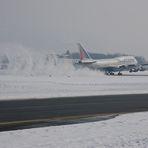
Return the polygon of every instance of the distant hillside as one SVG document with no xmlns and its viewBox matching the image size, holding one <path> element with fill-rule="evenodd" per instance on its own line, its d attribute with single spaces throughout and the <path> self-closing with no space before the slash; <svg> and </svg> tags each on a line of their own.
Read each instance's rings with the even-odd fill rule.
<svg viewBox="0 0 148 148">
<path fill-rule="evenodd" d="M 118 53 L 114 54 L 104 54 L 100 53 L 102 54 L 98 53 L 89 53 L 92 58 L 95 59 L 102 59 L 113 58 L 121 56 L 125 56 L 128 54 L 116 54 Z M 69 50 L 67 52 L 59 56 L 60 58 L 64 58 L 65 56 L 65 58 L 74 59 L 79 59 L 79 53 L 70 53 Z M 137 56 L 134 58 L 136 58 L 139 63 L 139 64 L 148 63 L 145 59 L 145 58 L 141 56 Z"/>
<path fill-rule="evenodd" d="M 9 61 L 6 55 L 0 55 L 0 69 L 6 69 L 8 67 Z"/>
<path fill-rule="evenodd" d="M 95 59 L 104 59 L 117 57 L 122 55 L 120 54 L 105 54 L 93 53 L 89 53 L 92 58 Z M 79 54 L 77 53 L 71 53 L 71 56 L 75 59 L 79 58 Z"/>
</svg>

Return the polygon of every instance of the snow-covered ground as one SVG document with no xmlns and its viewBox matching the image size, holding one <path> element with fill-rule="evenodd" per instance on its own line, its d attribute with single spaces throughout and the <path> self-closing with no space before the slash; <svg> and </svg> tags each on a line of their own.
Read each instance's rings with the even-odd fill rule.
<svg viewBox="0 0 148 148">
<path fill-rule="evenodd" d="M 79 70 L 75 72 L 75 74 L 62 75 L 50 76 L 16 76 L 0 75 L 0 99 L 14 99 L 35 98 L 40 98 L 44 97 L 48 98 L 55 97 L 76 96 L 100 95 L 119 94 L 145 93 L 148 93 L 148 76 L 105 76 L 102 74 L 96 72 L 92 72 L 84 69 L 85 70 Z M 86 74 L 82 72 L 86 72 L 88 74 Z"/>
<path fill-rule="evenodd" d="M 148 113 L 146 112 L 144 113 L 134 113 L 130 114 L 122 115 L 110 120 L 103 121 L 91 123 L 79 124 L 73 125 L 57 126 L 41 128 L 30 129 L 5 132 L 0 132 L 0 147 L 3 148 L 59 148 L 148 148 Z"/>
</svg>

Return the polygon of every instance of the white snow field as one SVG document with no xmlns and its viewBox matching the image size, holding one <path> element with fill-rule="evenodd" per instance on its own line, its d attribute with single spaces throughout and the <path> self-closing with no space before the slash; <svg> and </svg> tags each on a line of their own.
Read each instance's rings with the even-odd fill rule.
<svg viewBox="0 0 148 148">
<path fill-rule="evenodd" d="M 40 98 L 63 97 L 68 96 L 78 96 L 99 95 L 121 94 L 146 93 L 148 93 L 148 76 L 108 76 L 100 75 L 100 74 L 96 72 L 92 73 L 86 70 L 84 70 L 87 74 L 83 74 L 82 75 L 83 71 L 76 71 L 76 75 L 70 74 L 66 76 L 50 76 L 52 77 L 46 76 L 8 76 L 0 75 L 0 99 L 4 100 L 7 99 L 20 99 L 35 98 L 33 99 Z"/>
<path fill-rule="evenodd" d="M 148 148 L 148 113 L 146 112 L 144 113 L 135 113 L 122 115 L 110 120 L 103 121 L 91 123 L 86 123 L 73 125 L 57 126 L 41 128 L 28 129 L 24 130 L 20 130 L 5 132 L 0 132 L 0 147 L 3 148 L 59 148 Z"/>
</svg>

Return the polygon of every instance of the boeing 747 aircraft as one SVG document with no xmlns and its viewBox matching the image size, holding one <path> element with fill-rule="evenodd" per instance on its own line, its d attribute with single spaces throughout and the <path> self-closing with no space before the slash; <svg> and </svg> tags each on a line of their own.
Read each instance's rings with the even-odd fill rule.
<svg viewBox="0 0 148 148">
<path fill-rule="evenodd" d="M 99 60 L 92 59 L 88 52 L 78 43 L 78 45 L 80 53 L 80 58 L 78 62 L 76 63 L 83 66 L 86 66 L 92 69 L 97 69 L 101 71 L 104 71 L 105 74 L 110 75 L 114 75 L 114 72 L 118 72 L 118 75 L 122 75 L 121 71 L 125 71 L 134 72 L 143 71 L 146 69 L 142 66 L 144 65 L 139 65 L 135 57 L 131 56 L 122 56 L 114 58 L 108 59 L 97 59 Z"/>
</svg>

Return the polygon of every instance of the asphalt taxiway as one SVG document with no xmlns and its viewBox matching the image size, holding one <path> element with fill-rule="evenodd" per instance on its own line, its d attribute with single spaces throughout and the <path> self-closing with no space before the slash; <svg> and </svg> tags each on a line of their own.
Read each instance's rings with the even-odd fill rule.
<svg viewBox="0 0 148 148">
<path fill-rule="evenodd" d="M 0 131 L 16 128 L 22 126 L 31 125 L 39 123 L 48 123 L 50 120 L 50 125 L 55 124 L 52 125 L 56 125 L 56 123 L 60 123 L 59 121 L 62 121 L 70 119 L 80 118 L 84 117 L 93 116 L 115 114 L 134 112 L 144 111 L 148 111 L 148 94 L 125 94 L 123 95 L 113 95 L 91 96 L 72 97 L 50 98 L 34 99 L 20 100 L 14 100 L 0 101 Z M 61 122 L 61 123 L 65 123 L 66 122 Z"/>
</svg>

